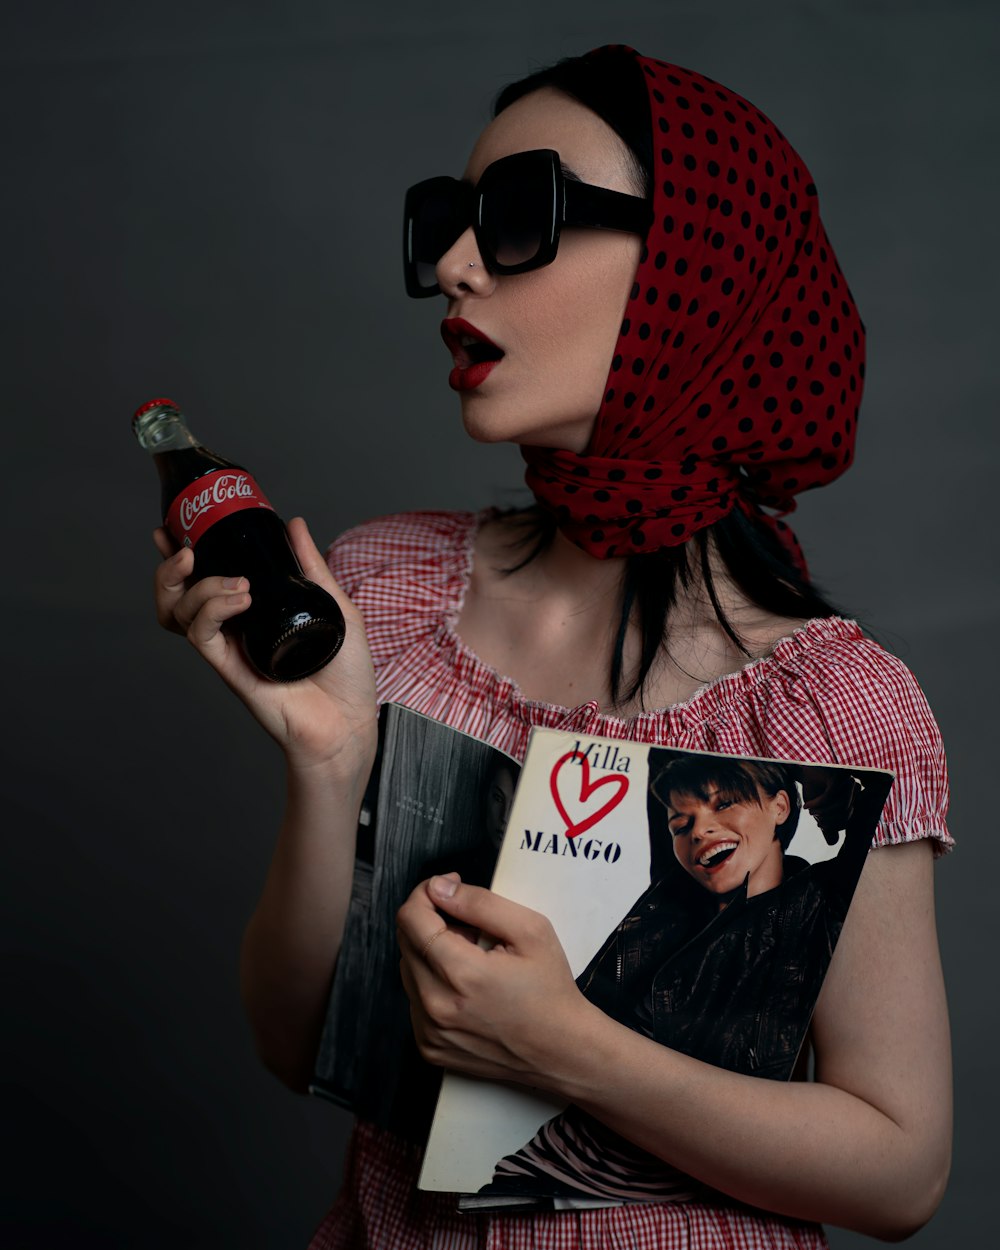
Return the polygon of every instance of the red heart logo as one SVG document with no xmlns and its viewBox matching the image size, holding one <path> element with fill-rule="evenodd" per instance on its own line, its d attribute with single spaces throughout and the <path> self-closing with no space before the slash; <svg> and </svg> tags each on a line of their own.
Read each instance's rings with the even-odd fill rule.
<svg viewBox="0 0 1000 1250">
<path fill-rule="evenodd" d="M 574 750 L 561 757 L 553 767 L 550 777 L 550 789 L 559 814 L 566 825 L 565 837 L 573 838 L 595 825 L 621 802 L 630 786 L 628 778 L 619 774 L 591 781 L 589 761 L 583 753 Z M 558 777 L 564 765 L 573 760 L 579 760 L 580 782 L 579 802 L 583 804 L 600 788 L 606 786 L 616 787 L 615 793 L 599 808 L 575 822 L 570 817 L 559 793 Z"/>
</svg>

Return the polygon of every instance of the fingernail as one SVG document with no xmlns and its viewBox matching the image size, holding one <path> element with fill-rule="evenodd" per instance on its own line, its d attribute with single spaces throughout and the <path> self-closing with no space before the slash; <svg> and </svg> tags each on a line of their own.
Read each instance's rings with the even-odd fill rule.
<svg viewBox="0 0 1000 1250">
<path fill-rule="evenodd" d="M 433 876 L 429 884 L 432 892 L 441 898 L 450 898 L 454 896 L 457 888 L 457 882 L 446 877 L 438 876 Z"/>
<path fill-rule="evenodd" d="M 223 587 L 228 590 L 235 590 L 239 588 L 244 580 L 240 577 L 229 577 L 223 579 Z"/>
</svg>

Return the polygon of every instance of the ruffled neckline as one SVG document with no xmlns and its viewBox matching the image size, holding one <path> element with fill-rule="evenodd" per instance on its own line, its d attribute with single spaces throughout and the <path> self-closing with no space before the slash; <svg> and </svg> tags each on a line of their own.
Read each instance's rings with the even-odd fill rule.
<svg viewBox="0 0 1000 1250">
<path fill-rule="evenodd" d="M 528 698 L 515 680 L 488 664 L 464 642 L 455 629 L 472 577 L 476 536 L 483 523 L 499 514 L 494 509 L 458 514 L 450 592 L 437 626 L 436 639 L 460 683 L 491 694 L 496 705 L 505 706 L 527 724 L 569 728 L 587 726 L 589 732 L 616 737 L 640 738 L 672 721 L 703 721 L 711 711 L 717 710 L 765 683 L 812 647 L 831 643 L 864 641 L 864 635 L 856 620 L 838 617 L 813 618 L 776 641 L 770 651 L 739 669 L 706 682 L 683 701 L 623 718 L 603 709 L 595 698 L 571 707 Z"/>
</svg>

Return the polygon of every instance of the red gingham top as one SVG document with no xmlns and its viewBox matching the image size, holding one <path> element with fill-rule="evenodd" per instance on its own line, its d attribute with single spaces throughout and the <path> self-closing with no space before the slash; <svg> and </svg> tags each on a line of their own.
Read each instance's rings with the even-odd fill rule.
<svg viewBox="0 0 1000 1250">
<path fill-rule="evenodd" d="M 931 836 L 939 852 L 953 845 L 945 823 L 949 788 L 940 734 L 918 684 L 903 664 L 864 636 L 856 623 L 836 618 L 813 620 L 777 644 L 771 654 L 707 685 L 682 704 L 623 720 L 602 711 L 594 700 L 572 710 L 526 699 L 514 681 L 491 669 L 466 647 L 453 629 L 470 579 L 475 535 L 482 516 L 469 513 L 412 513 L 379 519 L 347 532 L 331 547 L 328 558 L 333 573 L 363 614 L 376 672 L 379 700 L 400 702 L 522 758 L 532 725 L 693 749 L 887 768 L 897 774 L 873 843 L 878 846 Z M 773 1247 L 815 1250 L 827 1244 L 822 1229 L 728 1203 L 633 1204 L 603 1209 L 523 1215 L 459 1215 L 450 1196 L 415 1191 L 420 1151 L 371 1125 L 359 1124 L 352 1137 L 343 1190 L 314 1237 L 310 1250 L 712 1250 L 769 1250 Z"/>
</svg>

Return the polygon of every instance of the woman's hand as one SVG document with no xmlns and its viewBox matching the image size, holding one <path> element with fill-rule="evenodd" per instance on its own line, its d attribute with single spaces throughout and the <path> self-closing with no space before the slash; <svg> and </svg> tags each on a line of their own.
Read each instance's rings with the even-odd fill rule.
<svg viewBox="0 0 1000 1250">
<path fill-rule="evenodd" d="M 260 677 L 247 663 L 235 638 L 222 627 L 249 607 L 253 591 L 246 578 L 208 577 L 193 583 L 194 555 L 190 548 L 177 548 L 165 530 L 156 529 L 153 540 L 164 559 L 154 578 L 157 618 L 164 628 L 183 635 L 245 703 L 293 762 L 306 766 L 329 764 L 341 757 L 366 756 L 368 766 L 374 748 L 376 715 L 374 675 L 361 615 L 335 581 L 301 518 L 294 518 L 288 525 L 290 541 L 305 575 L 336 598 L 346 620 L 346 640 L 334 660 L 312 676 L 292 683 L 276 683 Z"/>
<path fill-rule="evenodd" d="M 262 1061 L 293 1089 L 304 1090 L 311 1076 L 349 899 L 359 809 L 376 751 L 377 715 L 374 674 L 362 617 L 334 579 L 300 517 L 288 524 L 289 539 L 305 576 L 334 596 L 344 615 L 347 630 L 343 646 L 331 662 L 314 675 L 292 683 L 273 682 L 259 676 L 246 661 L 236 640 L 223 627 L 249 607 L 254 588 L 243 578 L 207 577 L 193 583 L 194 557 L 190 549 L 177 550 L 166 531 L 157 529 L 153 540 L 164 559 L 154 576 L 157 617 L 164 628 L 183 635 L 235 692 L 284 751 L 288 767 L 285 815 L 261 896 L 246 929 L 241 960 L 241 992 Z"/>
<path fill-rule="evenodd" d="M 699 1180 L 754 1206 L 795 1218 L 831 1222 L 891 1241 L 908 1236 L 929 1218 L 943 1194 L 950 1149 L 950 1076 L 948 1024 L 934 929 L 930 846 L 920 842 L 871 853 L 817 1005 L 812 1031 L 816 1057 L 816 1082 L 776 1082 L 719 1069 L 659 1044 L 605 1016 L 577 993 L 555 938 L 539 915 L 486 892 L 460 884 L 449 900 L 438 877 L 418 887 L 398 914 L 404 976 L 421 1051 L 430 1061 L 464 1073 L 534 1085 L 581 1107 L 628 1140 Z M 451 918 L 496 933 L 503 946 L 484 952 L 440 920 L 438 908 Z"/>
<path fill-rule="evenodd" d="M 836 845 L 840 834 L 848 826 L 860 788 L 859 784 L 852 774 L 841 768 L 827 768 L 811 765 L 804 771 L 802 781 L 803 807 L 813 817 L 829 845 Z"/>
<path fill-rule="evenodd" d="M 422 1056 L 434 1065 L 483 1078 L 545 1086 L 559 1070 L 566 1047 L 572 1045 L 577 1021 L 596 1011 L 578 991 L 564 953 L 549 921 L 542 915 L 482 888 L 462 884 L 455 872 L 420 883 L 397 916 L 403 982 L 409 996 L 414 1031 Z M 487 949 L 476 941 L 480 931 L 497 941 Z M 444 924 L 441 911 L 456 923 Z"/>
</svg>

